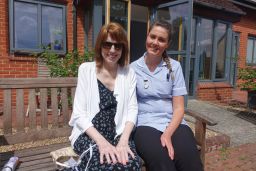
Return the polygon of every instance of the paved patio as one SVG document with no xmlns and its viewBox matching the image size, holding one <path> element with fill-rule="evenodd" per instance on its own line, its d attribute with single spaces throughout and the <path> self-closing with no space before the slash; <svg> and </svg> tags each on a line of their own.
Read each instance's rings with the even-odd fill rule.
<svg viewBox="0 0 256 171">
<path fill-rule="evenodd" d="M 223 149 L 211 152 L 206 154 L 206 162 L 205 171 L 255 171 L 256 169 L 256 143 L 251 143 L 253 144 L 245 144 L 238 146 L 225 149 Z"/>
<path fill-rule="evenodd" d="M 237 112 L 231 112 L 225 107 L 209 103 L 196 100 L 189 100 L 188 107 L 189 108 L 202 113 L 218 122 L 216 126 L 209 127 L 208 129 L 230 136 L 230 143 L 231 147 L 225 148 L 221 148 L 210 152 L 206 154 L 206 160 L 205 171 L 255 171 L 256 169 L 256 125 L 253 124 L 236 116 Z"/>
<path fill-rule="evenodd" d="M 243 144 L 252 143 L 256 143 L 256 125 L 251 123 L 236 116 L 237 112 L 228 111 L 226 107 L 221 106 L 202 101 L 196 100 L 189 100 L 188 104 L 188 108 L 193 110 L 204 114 L 210 118 L 218 122 L 218 125 L 209 127 L 207 128 L 216 132 L 222 133 L 229 136 L 230 138 L 230 146 L 235 147 L 233 146 L 238 146 Z"/>
</svg>

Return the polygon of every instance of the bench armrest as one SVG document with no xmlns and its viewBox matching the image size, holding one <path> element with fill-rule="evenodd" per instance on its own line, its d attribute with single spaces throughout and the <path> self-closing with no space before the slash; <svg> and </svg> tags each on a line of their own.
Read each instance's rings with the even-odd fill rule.
<svg viewBox="0 0 256 171">
<path fill-rule="evenodd" d="M 185 114 L 187 114 L 195 118 L 195 119 L 204 123 L 207 125 L 212 126 L 216 125 L 217 123 L 218 122 L 214 121 L 208 117 L 202 114 L 189 109 L 186 109 L 185 112 Z"/>
<path fill-rule="evenodd" d="M 200 148 L 200 155 L 203 166 L 205 164 L 205 160 L 206 144 L 206 125 L 213 126 L 217 124 L 218 123 L 200 113 L 189 109 L 186 109 L 185 112 L 185 114 L 187 114 L 195 118 L 196 119 L 195 126 L 195 139 L 198 146 L 199 144 Z"/>
</svg>

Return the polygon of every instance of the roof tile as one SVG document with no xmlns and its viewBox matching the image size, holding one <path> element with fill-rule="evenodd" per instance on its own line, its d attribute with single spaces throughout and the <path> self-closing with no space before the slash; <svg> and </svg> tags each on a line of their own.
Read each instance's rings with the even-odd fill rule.
<svg viewBox="0 0 256 171">
<path fill-rule="evenodd" d="M 228 12 L 240 14 L 244 15 L 246 13 L 243 11 L 238 7 L 234 4 L 228 0 L 194 0 L 194 3 L 206 6 L 217 9 L 222 10 L 224 10 Z"/>
</svg>

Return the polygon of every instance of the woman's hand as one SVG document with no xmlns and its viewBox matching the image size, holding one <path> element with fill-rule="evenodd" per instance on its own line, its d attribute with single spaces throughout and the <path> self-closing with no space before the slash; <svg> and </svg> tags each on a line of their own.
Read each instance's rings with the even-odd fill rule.
<svg viewBox="0 0 256 171">
<path fill-rule="evenodd" d="M 125 164 L 129 161 L 129 157 L 128 155 L 130 154 L 132 158 L 135 158 L 134 154 L 131 150 L 128 144 L 128 141 L 127 141 L 120 139 L 120 140 L 117 145 L 116 148 L 116 149 L 119 154 L 119 156 L 118 161 L 124 165 L 127 165 Z"/>
<path fill-rule="evenodd" d="M 103 164 L 104 162 L 104 156 L 106 159 L 108 164 L 112 164 L 111 163 L 115 164 L 117 163 L 117 159 L 119 159 L 120 158 L 119 153 L 116 148 L 105 139 L 101 141 L 97 144 L 99 148 L 100 156 L 100 163 Z"/>
<path fill-rule="evenodd" d="M 170 132 L 169 134 L 166 129 L 163 134 L 162 134 L 160 138 L 162 146 L 167 148 L 168 152 L 168 154 L 172 161 L 174 158 L 174 149 L 172 144 Z"/>
<path fill-rule="evenodd" d="M 173 96 L 173 103 L 172 101 L 173 107 L 173 116 L 171 121 L 168 126 L 163 133 L 160 138 L 162 146 L 167 148 L 169 157 L 170 157 L 172 161 L 174 158 L 174 149 L 173 147 L 171 138 L 173 134 L 180 124 L 184 116 L 184 97 L 182 96 Z"/>
<path fill-rule="evenodd" d="M 106 159 L 108 164 L 112 164 L 110 163 L 116 164 L 118 159 L 120 158 L 119 154 L 114 146 L 107 141 L 93 126 L 91 127 L 89 127 L 86 131 L 87 135 L 89 135 L 96 143 L 99 149 L 100 155 L 100 163 L 103 164 L 104 162 L 104 156 Z"/>
</svg>

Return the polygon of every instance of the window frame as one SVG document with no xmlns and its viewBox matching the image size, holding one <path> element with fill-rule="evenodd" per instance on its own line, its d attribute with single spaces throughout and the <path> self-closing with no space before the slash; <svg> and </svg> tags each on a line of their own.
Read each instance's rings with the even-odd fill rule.
<svg viewBox="0 0 256 171">
<path fill-rule="evenodd" d="M 58 54 L 65 54 L 67 50 L 67 44 L 66 46 L 67 41 L 67 37 L 66 32 L 67 28 L 66 23 L 66 6 L 64 5 L 57 4 L 49 1 L 45 1 L 25 0 L 10 0 L 9 3 L 9 38 L 10 53 L 29 53 L 27 54 L 34 53 L 39 53 L 43 51 L 43 49 L 39 47 L 37 49 L 25 48 L 15 48 L 14 45 L 14 24 L 15 20 L 14 15 L 14 3 L 16 2 L 20 2 L 33 4 L 37 5 L 38 15 L 37 14 L 38 26 L 37 35 L 38 39 L 38 43 L 39 45 L 42 44 L 42 6 L 47 6 L 51 7 L 62 8 L 62 13 L 63 33 L 63 50 L 50 50 Z"/>
<path fill-rule="evenodd" d="M 248 50 L 248 43 L 249 39 L 253 41 L 252 54 L 251 58 L 252 62 L 253 63 L 248 63 L 247 60 L 248 51 L 247 51 L 246 52 L 246 65 L 249 66 L 256 66 L 256 61 L 252 60 L 255 59 L 253 57 L 256 50 L 256 46 L 254 46 L 256 43 L 256 36 L 254 35 L 248 35 L 247 42 L 247 50 Z"/>
<path fill-rule="evenodd" d="M 233 31 L 232 35 L 231 52 L 230 69 L 230 84 L 234 87 L 236 87 L 237 78 L 238 70 L 238 62 L 240 54 L 240 33 L 238 32 Z"/>
<path fill-rule="evenodd" d="M 213 53 L 212 72 L 211 70 L 212 74 L 211 80 L 216 81 L 225 81 L 229 79 L 229 75 L 230 75 L 229 71 L 230 65 L 230 60 L 229 56 L 231 56 L 231 52 L 230 54 L 231 49 L 232 33 L 232 31 L 231 24 L 227 22 L 219 20 L 213 20 L 214 24 L 213 32 L 214 36 L 213 39 Z M 218 50 L 217 34 L 218 30 L 217 31 L 218 25 L 219 23 L 224 24 L 227 26 L 226 29 L 226 35 L 227 33 L 225 48 L 225 60 L 224 58 L 225 65 L 224 63 L 225 69 L 224 74 L 224 78 L 216 78 L 216 70 Z"/>
<path fill-rule="evenodd" d="M 203 19 L 207 19 L 213 21 L 213 28 L 212 51 L 212 58 L 211 69 L 210 71 L 211 77 L 210 79 L 206 79 L 204 80 L 199 78 L 199 75 L 195 76 L 198 77 L 198 81 L 203 82 L 220 82 L 227 81 L 231 78 L 229 78 L 230 66 L 230 60 L 229 56 L 231 56 L 231 50 L 232 32 L 232 25 L 231 23 L 226 21 L 213 19 L 205 17 L 199 16 L 192 17 L 196 19 L 196 26 L 198 22 L 199 23 L 199 27 L 196 27 L 196 29 L 201 29 L 201 20 Z M 218 23 L 226 24 L 227 26 L 226 30 L 227 32 L 226 45 L 225 52 L 226 56 L 225 61 L 225 65 L 224 78 L 217 78 L 215 77 L 216 73 L 216 68 L 217 62 L 216 64 L 217 58 L 217 36 L 216 38 L 217 33 L 217 29 Z M 199 50 L 196 55 L 198 57 L 199 53 L 198 55 Z M 198 63 L 200 62 L 198 58 Z M 198 38 L 197 36 L 197 39 L 199 42 Z M 199 36 L 201 35 L 196 35 Z"/>
</svg>

